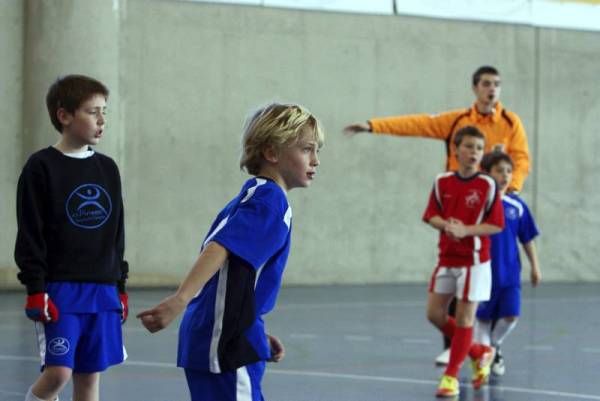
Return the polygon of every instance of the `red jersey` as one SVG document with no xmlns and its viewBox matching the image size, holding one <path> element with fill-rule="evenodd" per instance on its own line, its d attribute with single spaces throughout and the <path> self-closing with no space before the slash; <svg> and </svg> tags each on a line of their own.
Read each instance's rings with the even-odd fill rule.
<svg viewBox="0 0 600 401">
<path fill-rule="evenodd" d="M 477 173 L 468 178 L 464 178 L 455 172 L 445 172 L 436 177 L 426 210 L 422 218 L 427 223 L 433 216 L 439 216 L 446 220 L 453 218 L 459 220 L 465 225 L 472 225 L 487 223 L 503 228 L 504 224 L 504 216 L 502 204 L 494 179 L 485 174 Z M 452 239 L 444 231 L 440 231 L 439 248 L 439 266 L 450 267 L 470 266 L 475 264 L 484 263 L 490 259 L 490 241 L 489 236 L 468 236 L 458 240 Z"/>
</svg>

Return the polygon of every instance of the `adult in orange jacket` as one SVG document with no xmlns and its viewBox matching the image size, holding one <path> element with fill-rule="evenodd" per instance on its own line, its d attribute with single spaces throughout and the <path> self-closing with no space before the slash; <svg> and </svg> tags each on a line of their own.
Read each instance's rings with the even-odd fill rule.
<svg viewBox="0 0 600 401">
<path fill-rule="evenodd" d="M 520 192 L 529 172 L 530 160 L 526 133 L 518 115 L 505 109 L 499 100 L 501 85 L 500 75 L 497 69 L 491 66 L 481 66 L 472 75 L 472 87 L 475 97 L 473 105 L 468 109 L 462 109 L 445 112 L 435 115 L 422 114 L 406 115 L 383 118 L 373 118 L 364 123 L 355 123 L 344 127 L 345 134 L 350 136 L 364 132 L 370 132 L 374 134 L 388 134 L 398 136 L 413 136 L 437 139 L 445 141 L 447 155 L 446 166 L 447 170 L 457 170 L 458 164 L 452 143 L 455 133 L 464 126 L 472 125 L 478 128 L 485 136 L 485 153 L 494 150 L 501 150 L 509 154 L 514 163 L 512 180 L 507 188 L 507 192 Z M 449 354 L 448 349 L 450 344 L 449 339 L 445 337 L 444 341 L 445 351 L 436 358 L 436 364 L 443 365 L 448 363 Z M 454 316 L 455 301 L 450 306 L 449 315 Z"/>
<path fill-rule="evenodd" d="M 456 170 L 458 165 L 455 155 L 455 149 L 451 146 L 454 135 L 460 128 L 469 125 L 476 126 L 485 136 L 485 153 L 495 149 L 504 151 L 510 155 L 514 163 L 513 178 L 509 186 L 508 191 L 520 191 L 529 172 L 530 159 L 526 132 L 518 115 L 504 108 L 499 100 L 500 90 L 500 74 L 496 68 L 489 66 L 482 66 L 476 70 L 472 77 L 472 89 L 475 95 L 475 101 L 471 108 L 449 111 L 435 115 L 419 114 L 370 119 L 367 123 L 355 123 L 347 126 L 343 129 L 348 136 L 363 132 L 371 132 L 375 134 L 388 134 L 398 136 L 415 136 L 442 140 L 446 142 L 447 157 L 446 166 L 448 170 Z"/>
</svg>

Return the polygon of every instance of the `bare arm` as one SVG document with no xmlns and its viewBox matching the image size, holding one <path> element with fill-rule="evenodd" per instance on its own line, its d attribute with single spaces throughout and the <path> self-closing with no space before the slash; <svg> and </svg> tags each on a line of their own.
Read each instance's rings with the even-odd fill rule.
<svg viewBox="0 0 600 401">
<path fill-rule="evenodd" d="M 492 224 L 484 223 L 473 225 L 465 225 L 460 221 L 456 220 L 452 220 L 447 226 L 445 230 L 447 234 L 454 238 L 460 239 L 469 236 L 487 236 L 501 232 L 502 228 Z"/>
<path fill-rule="evenodd" d="M 436 229 L 441 231 L 445 231 L 449 223 L 450 222 L 444 219 L 440 216 L 437 215 L 432 217 L 426 222 L 430 225 Z"/>
<path fill-rule="evenodd" d="M 539 263 L 536 248 L 533 240 L 529 242 L 523 245 L 523 247 L 530 264 L 531 270 L 530 274 L 531 282 L 533 287 L 537 286 L 540 282 L 542 277 L 540 268 L 539 267 Z"/>
<path fill-rule="evenodd" d="M 285 348 L 282 343 L 277 337 L 267 334 L 267 337 L 271 351 L 271 358 L 268 360 L 271 362 L 280 362 L 285 356 Z"/>
<path fill-rule="evenodd" d="M 156 332 L 168 326 L 175 317 L 186 307 L 189 302 L 201 289 L 216 272 L 222 267 L 228 256 L 228 250 L 216 242 L 210 242 L 203 250 L 194 264 L 192 268 L 175 293 L 166 298 L 153 308 L 143 311 L 136 316 L 141 319 L 143 325 L 152 333 Z"/>
</svg>

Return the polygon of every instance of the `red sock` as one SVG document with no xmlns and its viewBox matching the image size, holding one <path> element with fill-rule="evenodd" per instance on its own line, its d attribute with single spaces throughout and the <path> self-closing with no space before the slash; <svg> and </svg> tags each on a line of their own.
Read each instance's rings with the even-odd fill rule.
<svg viewBox="0 0 600 401">
<path fill-rule="evenodd" d="M 455 319 L 453 317 L 449 316 L 447 321 L 445 325 L 441 328 L 442 333 L 447 337 L 451 339 L 452 339 L 455 333 L 456 327 Z"/>
<path fill-rule="evenodd" d="M 463 363 L 469 352 L 471 346 L 473 333 L 472 327 L 456 327 L 454 336 L 452 337 L 452 341 L 450 349 L 450 354 L 449 363 L 446 369 L 445 374 L 450 376 L 457 377 Z"/>
<path fill-rule="evenodd" d="M 468 356 L 473 359 L 477 359 L 481 357 L 488 347 L 482 344 L 478 343 L 473 343 L 470 348 Z"/>
</svg>

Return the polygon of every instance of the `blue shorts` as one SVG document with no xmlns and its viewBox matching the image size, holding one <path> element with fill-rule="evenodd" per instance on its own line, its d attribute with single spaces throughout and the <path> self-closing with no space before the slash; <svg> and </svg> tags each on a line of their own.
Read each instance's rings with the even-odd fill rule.
<svg viewBox="0 0 600 401">
<path fill-rule="evenodd" d="M 516 286 L 497 289 L 493 289 L 490 300 L 482 303 L 479 305 L 476 316 L 481 320 L 494 320 L 506 317 L 515 316 L 519 316 L 520 314 L 521 288 Z"/>
<path fill-rule="evenodd" d="M 65 313 L 60 315 L 58 322 L 42 324 L 36 321 L 36 326 L 42 369 L 46 366 L 62 366 L 71 368 L 75 373 L 89 373 L 105 371 L 109 366 L 122 363 L 127 356 L 123 347 L 120 311 L 110 310 L 96 313 L 80 314 Z"/>
<path fill-rule="evenodd" d="M 186 368 L 185 373 L 191 397 L 191 401 L 264 401 L 261 388 L 261 382 L 264 374 L 266 362 L 261 361 L 256 363 L 239 368 L 235 371 L 229 371 L 217 374 L 206 371 L 195 370 Z"/>
</svg>

